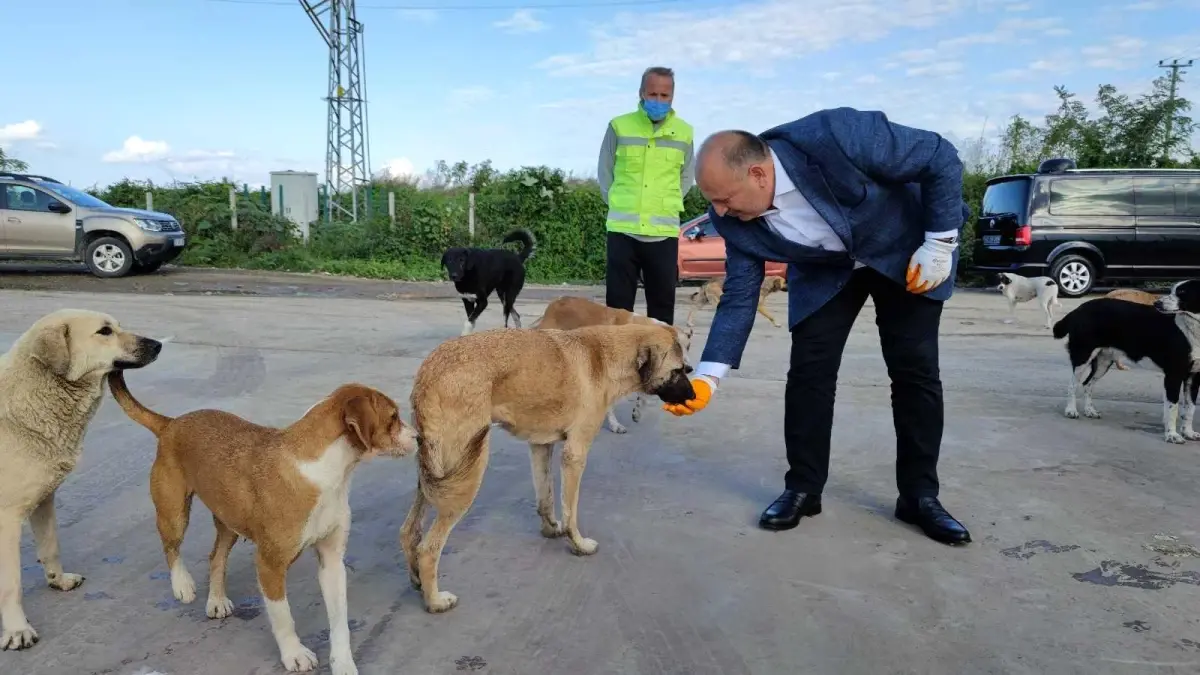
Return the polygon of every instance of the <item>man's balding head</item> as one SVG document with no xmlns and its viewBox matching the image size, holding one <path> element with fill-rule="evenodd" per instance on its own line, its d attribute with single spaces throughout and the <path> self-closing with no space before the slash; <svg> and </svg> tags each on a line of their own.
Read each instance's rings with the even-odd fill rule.
<svg viewBox="0 0 1200 675">
<path fill-rule="evenodd" d="M 756 135 L 742 130 L 724 130 L 710 135 L 701 145 L 696 156 L 698 186 L 720 216 L 730 215 L 743 220 L 752 220 L 770 208 L 773 198 L 775 182 L 774 162 L 768 144 Z"/>
</svg>

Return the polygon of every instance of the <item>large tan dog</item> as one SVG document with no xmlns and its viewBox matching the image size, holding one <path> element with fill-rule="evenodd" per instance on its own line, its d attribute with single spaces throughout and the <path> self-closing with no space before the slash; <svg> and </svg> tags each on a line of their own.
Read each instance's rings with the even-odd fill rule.
<svg viewBox="0 0 1200 675">
<path fill-rule="evenodd" d="M 213 514 L 216 537 L 210 557 L 210 584 L 206 612 L 210 618 L 225 618 L 235 607 L 226 594 L 225 578 L 228 555 L 239 536 L 255 542 L 257 575 L 282 662 L 288 671 L 308 671 L 316 668 L 319 660 L 298 638 L 286 594 L 287 570 L 306 548 L 315 548 L 319 566 L 318 579 L 329 620 L 332 674 L 351 675 L 358 673 L 350 647 L 344 557 L 351 518 L 348 498 L 352 471 L 361 461 L 377 455 L 404 456 L 416 449 L 416 433 L 401 420 L 396 402 L 375 389 L 357 384 L 343 385 L 308 410 L 300 419 L 283 429 L 257 425 L 235 415 L 217 410 L 197 410 L 172 419 L 151 411 L 132 397 L 120 372 L 109 377 L 111 392 L 130 418 L 152 431 L 158 439 L 157 454 L 151 472 L 151 493 L 174 596 L 184 604 L 195 600 L 195 584 L 178 552 L 188 525 L 192 496 L 197 495 Z"/>
<path fill-rule="evenodd" d="M 620 325 L 635 324 L 668 326 L 665 322 L 622 309 L 614 308 L 577 296 L 563 296 L 551 302 L 541 317 L 531 326 L 536 329 L 549 329 L 570 330 L 586 326 L 605 325 Z M 674 328 L 678 333 L 686 364 L 694 331 L 692 326 Z M 617 433 L 626 433 L 627 429 L 617 421 L 614 411 L 611 407 L 607 414 L 606 423 L 610 431 Z M 635 396 L 631 417 L 635 423 L 640 421 L 645 395 L 638 391 Z"/>
<path fill-rule="evenodd" d="M 489 456 L 489 431 L 493 422 L 530 444 L 532 471 L 542 536 L 550 538 L 566 535 L 575 554 L 589 555 L 597 551 L 598 543 L 581 535 L 578 523 L 579 487 L 590 446 L 615 400 L 638 391 L 680 404 L 695 397 L 676 331 L 664 326 L 629 324 L 620 326 L 594 326 L 571 330 L 492 330 L 443 342 L 423 361 L 415 376 L 411 397 L 414 423 L 420 434 L 418 489 L 400 535 L 413 586 L 422 589 L 427 612 L 444 612 L 456 606 L 457 597 L 438 588 L 438 562 L 449 533 L 475 500 Z M 550 462 L 555 442 L 564 441 L 561 471 L 562 522 L 556 519 Z M 429 532 L 422 537 L 422 521 L 427 503 L 432 503 L 437 513 Z"/>
<path fill-rule="evenodd" d="M 140 368 L 156 360 L 162 343 L 123 330 L 112 315 L 84 310 L 62 309 L 38 319 L 0 359 L 0 624 L 0 647 L 5 650 L 30 648 L 40 637 L 28 621 L 22 606 L 20 543 L 22 524 L 28 517 L 48 586 L 68 592 L 82 584 L 84 576 L 64 572 L 60 561 L 55 504 L 56 491 L 81 457 L 84 435 L 102 400 L 104 376 L 115 369 Z"/>
<path fill-rule="evenodd" d="M 1114 298 L 1137 303 L 1149 306 L 1153 306 L 1155 302 L 1160 296 L 1141 290 L 1129 288 L 1118 288 L 1106 294 L 1105 297 Z M 1131 368 L 1124 363 L 1116 355 L 1112 355 L 1113 361 L 1118 370 L 1128 370 Z"/>
<path fill-rule="evenodd" d="M 724 277 L 718 277 L 708 281 L 697 291 L 690 296 L 693 306 L 689 313 L 687 321 L 687 326 L 694 326 L 694 315 L 697 310 L 704 307 L 717 305 L 723 293 Z M 780 327 L 780 323 L 767 311 L 765 303 L 768 296 L 773 293 L 787 290 L 787 283 L 783 277 L 766 276 L 760 287 L 757 311 L 769 320 L 773 326 Z"/>
</svg>

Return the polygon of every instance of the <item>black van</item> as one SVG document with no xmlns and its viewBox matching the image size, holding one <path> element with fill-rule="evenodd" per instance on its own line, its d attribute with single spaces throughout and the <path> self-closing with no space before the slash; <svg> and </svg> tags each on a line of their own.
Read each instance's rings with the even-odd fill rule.
<svg viewBox="0 0 1200 675">
<path fill-rule="evenodd" d="M 1052 159 L 1042 162 L 1036 174 L 1010 175 L 989 179 L 976 225 L 973 272 L 1011 272 L 1026 276 L 1045 275 L 1055 279 L 1063 296 L 1076 297 L 1086 294 L 1101 280 L 1175 280 L 1200 275 L 1200 169 L 1077 169 L 1071 159 Z"/>
</svg>

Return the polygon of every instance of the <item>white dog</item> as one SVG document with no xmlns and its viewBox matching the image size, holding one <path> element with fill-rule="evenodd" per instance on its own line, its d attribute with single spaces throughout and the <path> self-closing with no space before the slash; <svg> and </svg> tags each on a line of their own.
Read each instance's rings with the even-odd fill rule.
<svg viewBox="0 0 1200 675">
<path fill-rule="evenodd" d="M 1001 292 L 1008 301 L 1011 318 L 1004 323 L 1012 323 L 1016 319 L 1015 308 L 1017 303 L 1027 302 L 1036 298 L 1046 315 L 1046 328 L 1051 329 L 1053 322 L 1053 316 L 1052 307 L 1062 308 L 1058 300 L 1058 287 L 1054 280 L 1045 276 L 1031 277 L 1029 278 L 1009 273 L 1000 273 L 997 289 Z"/>
</svg>

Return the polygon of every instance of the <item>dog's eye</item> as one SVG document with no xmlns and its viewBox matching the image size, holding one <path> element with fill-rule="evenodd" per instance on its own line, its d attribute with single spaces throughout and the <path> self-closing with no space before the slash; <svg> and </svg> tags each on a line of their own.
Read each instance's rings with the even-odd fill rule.
<svg viewBox="0 0 1200 675">
<path fill-rule="evenodd" d="M 102 326 L 97 332 L 98 335 L 109 336 L 113 334 L 113 329 L 108 326 Z"/>
</svg>

